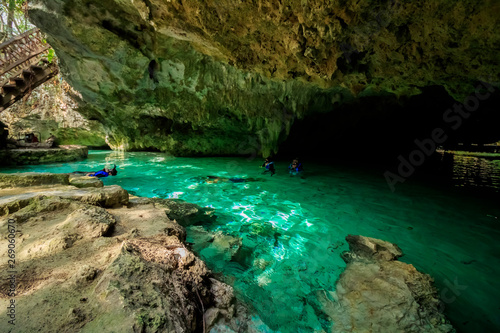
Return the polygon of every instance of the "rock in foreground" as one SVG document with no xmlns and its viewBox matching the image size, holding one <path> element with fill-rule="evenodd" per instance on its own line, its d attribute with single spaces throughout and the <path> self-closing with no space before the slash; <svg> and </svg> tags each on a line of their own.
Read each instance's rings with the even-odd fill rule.
<svg viewBox="0 0 500 333">
<path fill-rule="evenodd" d="M 336 285 L 336 291 L 330 294 L 337 301 L 331 304 L 324 295 L 323 303 L 334 323 L 332 332 L 430 332 L 456 332 L 443 315 L 443 305 L 440 301 L 436 289 L 433 285 L 433 280 L 429 275 L 418 272 L 413 266 L 396 260 L 404 253 L 394 244 L 376 239 L 360 236 L 353 236 L 349 235 L 346 239 L 349 244 L 350 252 L 344 254 L 344 258 L 347 262 L 347 267 L 340 277 Z"/>
<path fill-rule="evenodd" d="M 169 214 L 175 208 L 166 201 L 136 200 L 128 205 L 128 192 L 117 186 L 80 189 L 70 185 L 53 185 L 4 189 L 0 191 L 4 207 L 0 225 L 3 230 L 12 229 L 15 236 L 15 301 L 17 313 L 15 330 L 21 332 L 207 332 L 216 326 L 237 332 L 251 332 L 252 319 L 246 308 L 235 300 L 231 287 L 215 279 L 204 263 L 185 246 L 185 229 L 168 217 L 165 207 L 170 207 Z M 8 237 L 3 237 L 0 242 L 0 306 L 5 309 L 14 296 L 8 293 L 11 284 L 8 259 Z M 182 217 L 180 211 L 175 216 Z"/>
</svg>

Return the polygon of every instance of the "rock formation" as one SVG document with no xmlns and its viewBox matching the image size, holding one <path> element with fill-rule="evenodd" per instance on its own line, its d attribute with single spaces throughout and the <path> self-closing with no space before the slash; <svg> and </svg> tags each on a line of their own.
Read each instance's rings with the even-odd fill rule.
<svg viewBox="0 0 500 333">
<path fill-rule="evenodd" d="M 423 333 L 434 332 L 456 332 L 443 315 L 444 308 L 433 285 L 433 280 L 429 275 L 418 272 L 413 266 L 396 260 L 404 253 L 394 244 L 384 241 L 367 237 L 349 235 L 346 239 L 349 244 L 350 252 L 344 254 L 343 258 L 347 263 L 347 267 L 340 277 L 336 284 L 336 290 L 328 295 L 326 293 L 318 295 L 322 302 L 326 313 L 331 317 L 334 323 L 332 332 L 419 332 Z"/>
<path fill-rule="evenodd" d="M 0 150 L 0 166 L 13 165 L 30 165 L 48 163 L 64 162 L 82 160 L 87 158 L 88 154 L 88 147 L 77 145 L 62 145 L 55 148 L 21 148 Z"/>
<path fill-rule="evenodd" d="M 7 231 L 7 224 L 15 237 L 15 273 L 13 282 L 8 267 L 8 237 L 0 239 L 0 273 L 1 283 L 0 304 L 5 309 L 15 298 L 15 329 L 24 332 L 96 332 L 209 332 L 214 326 L 225 332 L 257 332 L 252 315 L 243 305 L 235 300 L 231 287 L 215 279 L 203 262 L 194 255 L 185 244 L 185 229 L 168 217 L 163 206 L 169 206 L 168 200 L 152 200 L 137 198 L 129 199 L 127 192 L 118 186 L 105 187 L 77 188 L 68 184 L 69 176 L 25 174 L 12 176 L 3 174 L 0 192 L 0 227 Z M 16 180 L 24 187 L 12 187 Z M 5 319 L 0 327 L 6 327 Z"/>
<path fill-rule="evenodd" d="M 16 103 L 0 113 L 0 119 L 8 126 L 11 137 L 17 139 L 27 133 L 35 133 L 43 143 L 52 133 L 56 138 L 55 145 L 72 145 L 76 144 L 95 147 L 102 147 L 107 146 L 105 140 L 106 134 L 102 124 L 97 121 L 85 119 L 78 111 L 78 103 L 81 99 L 80 95 L 69 86 L 58 74 L 55 78 L 36 88 L 20 102 Z"/>
<path fill-rule="evenodd" d="M 31 0 L 29 14 L 32 21 L 46 33 L 60 60 L 64 76 L 89 104 L 81 111 L 87 118 L 101 122 L 109 135 L 108 143 L 114 149 L 157 149 L 179 155 L 268 154 L 276 151 L 287 136 L 294 121 L 313 115 L 335 112 L 343 102 L 368 96 L 411 96 L 430 86 L 443 86 L 451 96 L 460 101 L 474 90 L 476 81 L 498 82 L 498 46 L 500 41 L 497 3 L 465 0 L 451 2 L 428 0 L 422 2 L 384 1 L 272 1 L 236 2 L 231 0 L 213 1 L 106 1 L 84 0 L 64 1 Z"/>
</svg>

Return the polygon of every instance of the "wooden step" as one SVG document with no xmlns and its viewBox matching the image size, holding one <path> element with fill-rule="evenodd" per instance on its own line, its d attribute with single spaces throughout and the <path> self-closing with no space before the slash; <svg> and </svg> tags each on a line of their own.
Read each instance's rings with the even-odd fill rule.
<svg viewBox="0 0 500 333">
<path fill-rule="evenodd" d="M 18 88 L 22 88 L 26 86 L 26 80 L 25 82 L 24 78 L 20 77 L 15 77 L 17 78 L 11 79 L 12 82 L 13 80 L 15 84 Z"/>
<path fill-rule="evenodd" d="M 41 72 L 44 70 L 44 67 L 36 65 L 31 65 L 30 67 L 32 71 L 36 72 L 34 73 Z"/>
<path fill-rule="evenodd" d="M 19 92 L 19 88 L 15 85 L 10 84 L 2 86 L 2 89 L 5 95 L 6 94 L 17 94 Z"/>
<path fill-rule="evenodd" d="M 33 71 L 27 70 L 26 69 L 22 71 L 22 75 L 26 81 L 28 81 L 33 77 L 36 75 L 32 72 Z"/>
</svg>

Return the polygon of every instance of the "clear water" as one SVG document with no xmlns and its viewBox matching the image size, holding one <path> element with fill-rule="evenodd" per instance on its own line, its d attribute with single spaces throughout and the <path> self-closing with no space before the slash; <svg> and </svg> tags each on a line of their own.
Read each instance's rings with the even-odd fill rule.
<svg viewBox="0 0 500 333">
<path fill-rule="evenodd" d="M 306 178 L 289 177 L 286 171 L 288 162 L 277 162 L 276 176 L 261 175 L 260 161 L 241 158 L 175 158 L 159 153 L 125 153 L 93 150 L 86 161 L 0 170 L 4 172 L 46 171 L 51 172 L 98 170 L 105 164 L 118 164 L 119 176 L 103 179 L 106 185 L 117 184 L 137 195 L 150 197 L 177 198 L 215 209 L 217 220 L 188 228 L 188 240 L 195 243 L 194 247 L 213 270 L 224 274 L 226 281 L 234 286 L 238 296 L 253 306 L 266 324 L 277 332 L 311 332 L 329 329 L 332 325 L 323 314 L 315 296 L 317 291 L 334 290 L 335 282 L 345 266 L 339 254 L 347 248 L 344 238 L 349 234 L 360 234 L 397 243 L 405 253 L 403 261 L 413 264 L 418 269 L 433 276 L 446 304 L 446 313 L 460 332 L 487 332 L 500 331 L 500 279 L 500 235 L 498 195 L 500 188 L 500 160 L 457 156 L 443 156 L 434 178 L 422 175 L 399 185 L 394 193 L 389 190 L 381 172 L 350 166 L 306 162 Z M 214 231 L 241 238 L 242 246 L 232 259 L 230 253 L 238 248 L 231 241 L 227 248 L 207 241 L 204 230 Z M 258 181 L 242 183 L 223 182 L 207 183 L 202 180 L 208 175 L 227 177 L 252 177 Z M 466 192 L 460 187 L 484 189 L 488 192 Z M 436 177 L 443 180 L 437 185 L 432 184 Z"/>
</svg>

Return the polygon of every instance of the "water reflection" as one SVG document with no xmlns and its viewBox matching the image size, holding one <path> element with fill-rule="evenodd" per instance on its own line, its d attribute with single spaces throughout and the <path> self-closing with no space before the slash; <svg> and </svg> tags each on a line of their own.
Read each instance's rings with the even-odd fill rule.
<svg viewBox="0 0 500 333">
<path fill-rule="evenodd" d="M 465 152 L 440 152 L 440 174 L 446 177 L 454 186 L 461 187 L 471 187 L 476 188 L 491 189 L 496 192 L 500 192 L 500 154 L 488 154 L 483 156 L 473 153 L 468 154 Z"/>
</svg>

